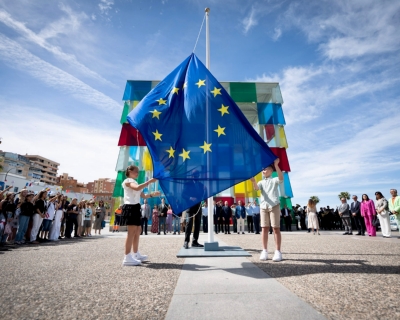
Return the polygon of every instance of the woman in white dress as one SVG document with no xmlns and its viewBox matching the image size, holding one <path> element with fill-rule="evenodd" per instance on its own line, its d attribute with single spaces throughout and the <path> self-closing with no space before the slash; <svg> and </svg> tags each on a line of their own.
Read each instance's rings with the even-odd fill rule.
<svg viewBox="0 0 400 320">
<path fill-rule="evenodd" d="M 311 199 L 309 199 L 306 210 L 306 212 L 308 219 L 308 228 L 313 230 L 313 234 L 315 235 L 315 229 L 317 230 L 317 234 L 320 235 L 319 230 L 319 224 L 317 214 L 317 210 L 315 202 Z"/>
<path fill-rule="evenodd" d="M 384 197 L 381 192 L 377 191 L 376 193 L 375 191 L 376 198 L 376 202 L 375 207 L 380 224 L 382 235 L 385 238 L 391 238 L 390 214 L 388 206 L 388 202 Z"/>
<path fill-rule="evenodd" d="M 54 204 L 56 212 L 55 213 L 54 220 L 50 228 L 50 230 L 48 238 L 50 241 L 58 241 L 59 239 L 60 233 L 61 223 L 63 219 L 64 212 L 63 211 L 63 195 L 59 194 Z"/>
</svg>

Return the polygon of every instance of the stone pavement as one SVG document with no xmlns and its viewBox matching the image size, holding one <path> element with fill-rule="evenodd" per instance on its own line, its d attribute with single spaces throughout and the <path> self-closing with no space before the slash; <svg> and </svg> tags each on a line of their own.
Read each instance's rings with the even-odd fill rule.
<svg viewBox="0 0 400 320">
<path fill-rule="evenodd" d="M 175 257 L 183 243 L 183 235 L 150 235 L 141 237 L 141 252 L 149 255 L 150 261 L 139 267 L 121 267 L 125 234 L 103 232 L 103 236 L 86 239 L 67 240 L 35 246 L 29 245 L 16 248 L 0 253 L 1 277 L 0 319 L 188 319 L 192 318 L 223 319 L 255 319 L 260 318 L 285 319 L 322 318 L 335 319 L 400 319 L 399 291 L 400 271 L 400 240 L 350 236 L 342 236 L 340 232 L 322 232 L 322 236 L 315 236 L 302 232 L 283 233 L 283 262 L 259 261 L 261 239 L 259 235 L 217 235 L 221 245 L 240 246 L 253 255 L 249 258 L 194 258 L 180 259 Z M 269 250 L 272 254 L 274 243 L 270 240 Z"/>
</svg>

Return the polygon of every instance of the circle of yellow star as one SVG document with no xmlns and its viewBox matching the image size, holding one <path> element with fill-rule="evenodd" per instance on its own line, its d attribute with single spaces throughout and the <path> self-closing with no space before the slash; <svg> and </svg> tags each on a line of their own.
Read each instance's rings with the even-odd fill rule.
<svg viewBox="0 0 400 320">
<path fill-rule="evenodd" d="M 221 112 L 221 116 L 223 116 L 225 114 L 229 114 L 228 110 L 229 106 L 224 106 L 222 103 L 222 107 L 219 109 L 217 110 Z"/>
<path fill-rule="evenodd" d="M 151 118 L 155 118 L 160 119 L 159 116 L 162 112 L 158 111 L 155 109 L 152 111 L 149 112 L 153 114 L 153 117 Z"/>
<path fill-rule="evenodd" d="M 214 131 L 218 133 L 218 137 L 220 137 L 220 135 L 226 135 L 224 131 L 225 129 L 225 127 L 223 127 L 223 128 L 218 125 L 218 129 L 214 130 Z"/>
<path fill-rule="evenodd" d="M 204 141 L 204 145 L 199 147 L 202 148 L 204 151 L 204 155 L 207 151 L 212 152 L 211 148 L 210 148 L 212 144 L 211 143 L 209 144 L 206 143 L 206 141 Z"/>
<path fill-rule="evenodd" d="M 217 89 L 216 87 L 213 88 L 215 89 L 210 92 L 214 94 L 214 97 L 218 96 L 216 95 L 221 95 L 221 92 L 220 92 L 222 88 Z"/>
<path fill-rule="evenodd" d="M 167 100 L 165 100 L 161 98 L 159 100 L 155 100 L 160 104 L 158 105 L 166 105 Z"/>
<path fill-rule="evenodd" d="M 185 151 L 184 147 L 183 150 L 181 154 L 178 155 L 181 156 L 183 159 L 184 162 L 186 159 L 190 159 L 189 155 L 190 151 Z"/>
<path fill-rule="evenodd" d="M 163 135 L 159 133 L 157 129 L 156 130 L 155 132 L 152 132 L 155 137 L 155 140 L 159 140 L 162 141 L 161 136 Z"/>
<path fill-rule="evenodd" d="M 167 153 L 169 153 L 169 158 L 174 157 L 174 153 L 175 151 L 172 147 L 172 145 L 169 150 L 166 150 Z"/>
<path fill-rule="evenodd" d="M 199 79 L 199 81 L 195 84 L 198 85 L 198 88 L 202 87 L 200 86 L 205 86 L 205 81 L 207 80 L 203 80 Z"/>
<path fill-rule="evenodd" d="M 174 87 L 171 92 L 172 94 L 176 93 L 177 95 L 179 93 L 179 89 L 180 88 Z"/>
</svg>

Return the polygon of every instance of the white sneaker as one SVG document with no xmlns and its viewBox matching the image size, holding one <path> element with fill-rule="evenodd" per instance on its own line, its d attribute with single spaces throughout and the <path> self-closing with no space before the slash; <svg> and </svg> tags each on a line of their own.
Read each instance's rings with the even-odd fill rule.
<svg viewBox="0 0 400 320">
<path fill-rule="evenodd" d="M 139 251 L 135 254 L 132 254 L 133 258 L 140 261 L 144 261 L 148 260 L 148 256 L 146 255 L 141 255 Z"/>
<path fill-rule="evenodd" d="M 283 261 L 282 260 L 282 255 L 280 251 L 276 250 L 275 251 L 274 256 L 272 260 L 275 262 Z"/>
<path fill-rule="evenodd" d="M 124 256 L 124 259 L 122 263 L 122 266 L 134 266 L 141 265 L 141 261 L 140 261 L 136 259 L 130 254 Z"/>
<path fill-rule="evenodd" d="M 268 259 L 268 252 L 264 250 L 263 250 L 260 256 L 260 260 L 264 261 Z"/>
</svg>

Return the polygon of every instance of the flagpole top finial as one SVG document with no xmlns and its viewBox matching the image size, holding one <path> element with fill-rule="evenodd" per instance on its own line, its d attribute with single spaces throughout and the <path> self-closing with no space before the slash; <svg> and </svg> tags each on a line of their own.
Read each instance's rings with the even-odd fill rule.
<svg viewBox="0 0 400 320">
<path fill-rule="evenodd" d="M 208 13 L 210 12 L 210 8 L 206 7 L 208 8 L 205 8 L 205 12 Z"/>
</svg>

